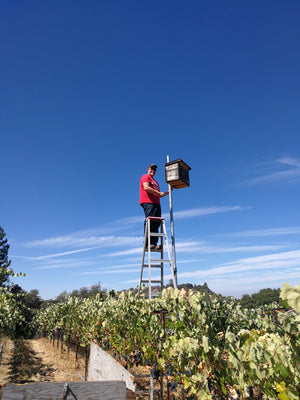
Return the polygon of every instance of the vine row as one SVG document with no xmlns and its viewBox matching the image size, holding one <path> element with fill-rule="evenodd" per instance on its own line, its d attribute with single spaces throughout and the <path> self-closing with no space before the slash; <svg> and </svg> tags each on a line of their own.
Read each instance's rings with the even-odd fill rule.
<svg viewBox="0 0 300 400">
<path fill-rule="evenodd" d="M 253 310 L 242 309 L 235 299 L 226 299 L 211 296 L 208 301 L 201 293 L 188 293 L 170 288 L 164 290 L 160 298 L 152 299 L 139 298 L 131 292 L 124 292 L 117 298 L 108 297 L 105 301 L 99 296 L 83 299 L 69 297 L 65 303 L 54 304 L 42 311 L 36 316 L 35 323 L 38 331 L 46 330 L 50 334 L 56 329 L 63 329 L 66 334 L 76 335 L 82 346 L 87 346 L 92 340 L 105 350 L 109 350 L 122 357 L 126 356 L 129 366 L 133 361 L 143 365 L 149 364 L 154 377 L 162 374 L 168 377 L 168 385 L 175 389 L 178 383 L 182 384 L 188 395 L 195 395 L 207 399 L 258 398 L 298 399 L 300 375 L 299 368 L 299 355 L 300 287 L 292 287 L 285 283 L 281 293 L 282 298 L 289 302 L 292 311 L 278 314 L 275 320 L 273 310 L 279 307 L 275 303 L 267 310 L 260 308 Z M 161 320 L 165 313 L 165 321 Z"/>
</svg>

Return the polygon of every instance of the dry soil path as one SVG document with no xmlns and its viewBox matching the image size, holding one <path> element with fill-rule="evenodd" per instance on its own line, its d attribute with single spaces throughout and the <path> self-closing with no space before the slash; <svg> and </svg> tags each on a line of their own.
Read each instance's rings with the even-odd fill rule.
<svg viewBox="0 0 300 400">
<path fill-rule="evenodd" d="M 75 354 L 71 351 L 68 356 L 66 349 L 62 354 L 60 350 L 46 339 L 27 340 L 19 339 L 14 341 L 6 339 L 0 339 L 0 343 L 4 343 L 2 358 L 0 368 L 0 393 L 3 386 L 8 383 L 23 384 L 31 382 L 70 382 L 81 381 L 81 376 L 84 376 L 84 361 L 79 359 L 79 365 L 75 361 Z"/>
</svg>

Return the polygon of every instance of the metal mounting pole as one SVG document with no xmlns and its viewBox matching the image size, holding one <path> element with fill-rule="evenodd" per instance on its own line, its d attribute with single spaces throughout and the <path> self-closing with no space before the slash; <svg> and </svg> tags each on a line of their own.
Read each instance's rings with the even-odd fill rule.
<svg viewBox="0 0 300 400">
<path fill-rule="evenodd" d="M 172 243 L 172 256 L 173 260 L 174 276 L 175 279 L 174 286 L 176 289 L 178 285 L 177 278 L 177 269 L 176 260 L 175 243 L 174 224 L 173 216 L 173 212 L 172 193 L 172 188 L 170 184 L 168 185 L 169 191 L 169 196 L 170 216 L 171 233 Z M 167 154 L 167 162 L 170 162 L 169 157 Z"/>
</svg>

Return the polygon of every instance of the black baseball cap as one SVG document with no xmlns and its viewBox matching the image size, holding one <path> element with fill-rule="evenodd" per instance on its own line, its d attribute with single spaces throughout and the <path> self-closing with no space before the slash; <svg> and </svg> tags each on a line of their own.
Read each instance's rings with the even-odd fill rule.
<svg viewBox="0 0 300 400">
<path fill-rule="evenodd" d="M 155 164 L 151 164 L 147 167 L 153 169 L 157 169 L 157 165 Z"/>
</svg>

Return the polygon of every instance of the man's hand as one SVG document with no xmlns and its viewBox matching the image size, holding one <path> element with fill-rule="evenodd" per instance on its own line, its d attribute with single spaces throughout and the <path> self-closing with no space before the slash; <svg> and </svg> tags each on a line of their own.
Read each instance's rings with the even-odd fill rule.
<svg viewBox="0 0 300 400">
<path fill-rule="evenodd" d="M 169 191 L 165 192 L 160 192 L 160 197 L 164 197 L 168 195 L 169 193 Z"/>
<path fill-rule="evenodd" d="M 144 182 L 143 185 L 144 190 L 148 192 L 148 193 L 152 193 L 161 196 L 159 197 L 164 197 L 168 195 L 169 193 L 169 191 L 165 192 L 160 192 L 154 189 L 150 186 L 148 182 Z"/>
</svg>

